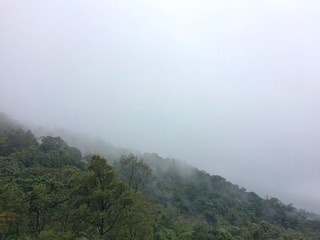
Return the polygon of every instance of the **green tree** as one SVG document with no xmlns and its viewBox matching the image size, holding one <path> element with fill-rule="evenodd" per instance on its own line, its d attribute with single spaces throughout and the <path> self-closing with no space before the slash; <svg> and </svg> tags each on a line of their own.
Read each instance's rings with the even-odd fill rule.
<svg viewBox="0 0 320 240">
<path fill-rule="evenodd" d="M 28 220 L 25 216 L 28 208 L 27 204 L 24 200 L 24 194 L 13 180 L 9 180 L 1 177 L 0 182 L 0 239 L 6 239 L 12 237 L 15 239 L 19 239 L 22 233 L 26 231 L 26 224 Z"/>
<path fill-rule="evenodd" d="M 204 223 L 197 223 L 193 228 L 192 239 L 195 240 L 213 240 L 215 239 L 211 234 L 212 229 L 211 229 L 209 225 Z"/>
<path fill-rule="evenodd" d="M 114 235 L 113 230 L 122 226 L 121 219 L 125 217 L 125 210 L 133 205 L 132 194 L 126 190 L 125 185 L 117 180 L 114 172 L 111 166 L 107 163 L 105 159 L 99 156 L 93 155 L 91 164 L 89 166 L 89 172 L 82 175 L 79 181 L 79 185 L 72 194 L 75 206 L 79 207 L 79 216 L 89 227 L 89 234 L 96 236 Z"/>
<path fill-rule="evenodd" d="M 132 153 L 128 155 L 123 155 L 120 160 L 120 165 L 119 169 L 120 175 L 125 183 L 127 183 L 129 190 L 134 190 L 132 191 L 137 192 L 140 188 L 144 186 L 149 178 L 152 172 L 151 168 L 144 162 L 140 159 L 140 160 L 134 155 Z"/>
</svg>

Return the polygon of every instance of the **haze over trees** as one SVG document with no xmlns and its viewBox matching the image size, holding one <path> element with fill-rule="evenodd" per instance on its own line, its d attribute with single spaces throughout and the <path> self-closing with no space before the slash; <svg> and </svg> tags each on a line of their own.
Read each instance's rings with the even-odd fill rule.
<svg viewBox="0 0 320 240">
<path fill-rule="evenodd" d="M 276 198 L 263 199 L 253 192 L 249 192 L 229 182 L 222 177 L 210 174 L 173 159 L 165 159 L 156 154 L 148 153 L 138 156 L 131 153 L 111 162 L 99 155 L 83 156 L 79 150 L 70 146 L 62 138 L 50 136 L 37 137 L 29 130 L 20 129 L 11 126 L 0 129 L 0 239 L 73 239 L 156 240 L 220 240 L 305 239 L 319 239 L 320 229 L 320 222 L 315 215 L 296 209 L 292 204 L 286 205 Z"/>
<path fill-rule="evenodd" d="M 223 240 L 320 240 L 320 106 L 320 0 L 244 0 L 151 0 L 92 1 L 88 0 L 54 1 L 29 0 L 0 0 L 0 236 L 0 240 L 51 240 Z M 2 111 L 18 120 L 12 122 Z"/>
<path fill-rule="evenodd" d="M 101 1 L 79 0 L 75 1 L 1 0 L 0 8 L 0 110 L 23 122 L 43 126 L 48 133 L 41 134 L 31 126 L 33 133 L 38 136 L 60 137 L 71 146 L 78 148 L 84 155 L 98 153 L 111 162 L 131 153 L 139 157 L 135 151 L 118 151 L 109 146 L 104 146 L 103 141 L 108 141 L 114 145 L 145 152 L 153 152 L 184 161 L 211 174 L 218 174 L 262 196 L 277 196 L 284 202 L 320 214 L 319 144 L 320 140 L 320 80 L 319 62 L 320 48 L 320 1 L 314 0 L 223 1 L 201 0 L 141 0 Z M 85 134 L 72 139 L 53 130 L 59 127 Z M 86 135 L 97 136 L 103 140 L 91 139 Z"/>
</svg>

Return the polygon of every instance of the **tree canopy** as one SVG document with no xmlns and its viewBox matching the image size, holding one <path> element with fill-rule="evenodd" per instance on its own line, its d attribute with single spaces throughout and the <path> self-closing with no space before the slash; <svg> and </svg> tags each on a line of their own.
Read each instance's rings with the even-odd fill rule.
<svg viewBox="0 0 320 240">
<path fill-rule="evenodd" d="M 318 239 L 320 232 L 320 222 L 316 220 L 308 220 L 308 213 L 295 209 L 292 204 L 286 205 L 276 198 L 263 199 L 256 194 L 230 183 L 220 176 L 214 176 L 171 159 L 165 159 L 153 154 L 138 156 L 131 154 L 123 156 L 113 163 L 98 155 L 87 156 L 84 161 L 80 151 L 58 137 L 45 136 L 37 139 L 32 132 L 18 129 L 0 131 L 0 239 L 65 239 L 164 240 L 206 240 L 215 239 L 237 240 L 284 239 Z"/>
</svg>

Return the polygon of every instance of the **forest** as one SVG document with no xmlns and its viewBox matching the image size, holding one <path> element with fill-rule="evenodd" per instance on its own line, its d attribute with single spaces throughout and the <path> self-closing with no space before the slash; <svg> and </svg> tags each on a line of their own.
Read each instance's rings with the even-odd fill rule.
<svg viewBox="0 0 320 240">
<path fill-rule="evenodd" d="M 94 0 L 0 0 L 0 240 L 320 240 L 320 0 L 249 0 L 245 1 L 233 0 Z"/>
<path fill-rule="evenodd" d="M 139 156 L 132 154 L 122 155 L 119 159 L 111 160 L 96 154 L 85 156 L 77 148 L 70 146 L 60 137 L 46 136 L 36 137 L 30 130 L 2 127 L 0 135 L 0 239 L 19 239 L 68 240 L 77 239 L 142 240 L 224 240 L 305 239 L 320 239 L 320 223 L 316 215 L 295 208 L 292 204 L 286 205 L 276 198 L 261 198 L 256 194 L 229 182 L 222 177 L 210 174 L 173 159 L 163 158 L 156 154 L 148 153 Z"/>
</svg>

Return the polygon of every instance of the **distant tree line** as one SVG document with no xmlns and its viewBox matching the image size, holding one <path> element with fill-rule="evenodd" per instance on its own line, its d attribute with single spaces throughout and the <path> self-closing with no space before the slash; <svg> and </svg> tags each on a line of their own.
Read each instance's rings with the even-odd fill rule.
<svg viewBox="0 0 320 240">
<path fill-rule="evenodd" d="M 320 231 L 320 222 L 309 220 L 291 205 L 285 205 L 275 198 L 263 199 L 254 193 L 249 193 L 219 176 L 213 176 L 188 166 L 183 166 L 175 160 L 163 159 L 153 154 L 145 155 L 143 159 L 132 154 L 122 156 L 118 161 L 109 162 L 100 155 L 83 156 L 79 150 L 70 146 L 60 137 L 47 136 L 37 139 L 32 132 L 19 129 L 0 130 L 0 239 L 47 239 L 58 240 L 87 239 L 132 240 L 197 240 L 224 239 L 228 240 L 293 239 L 319 239 Z"/>
</svg>

